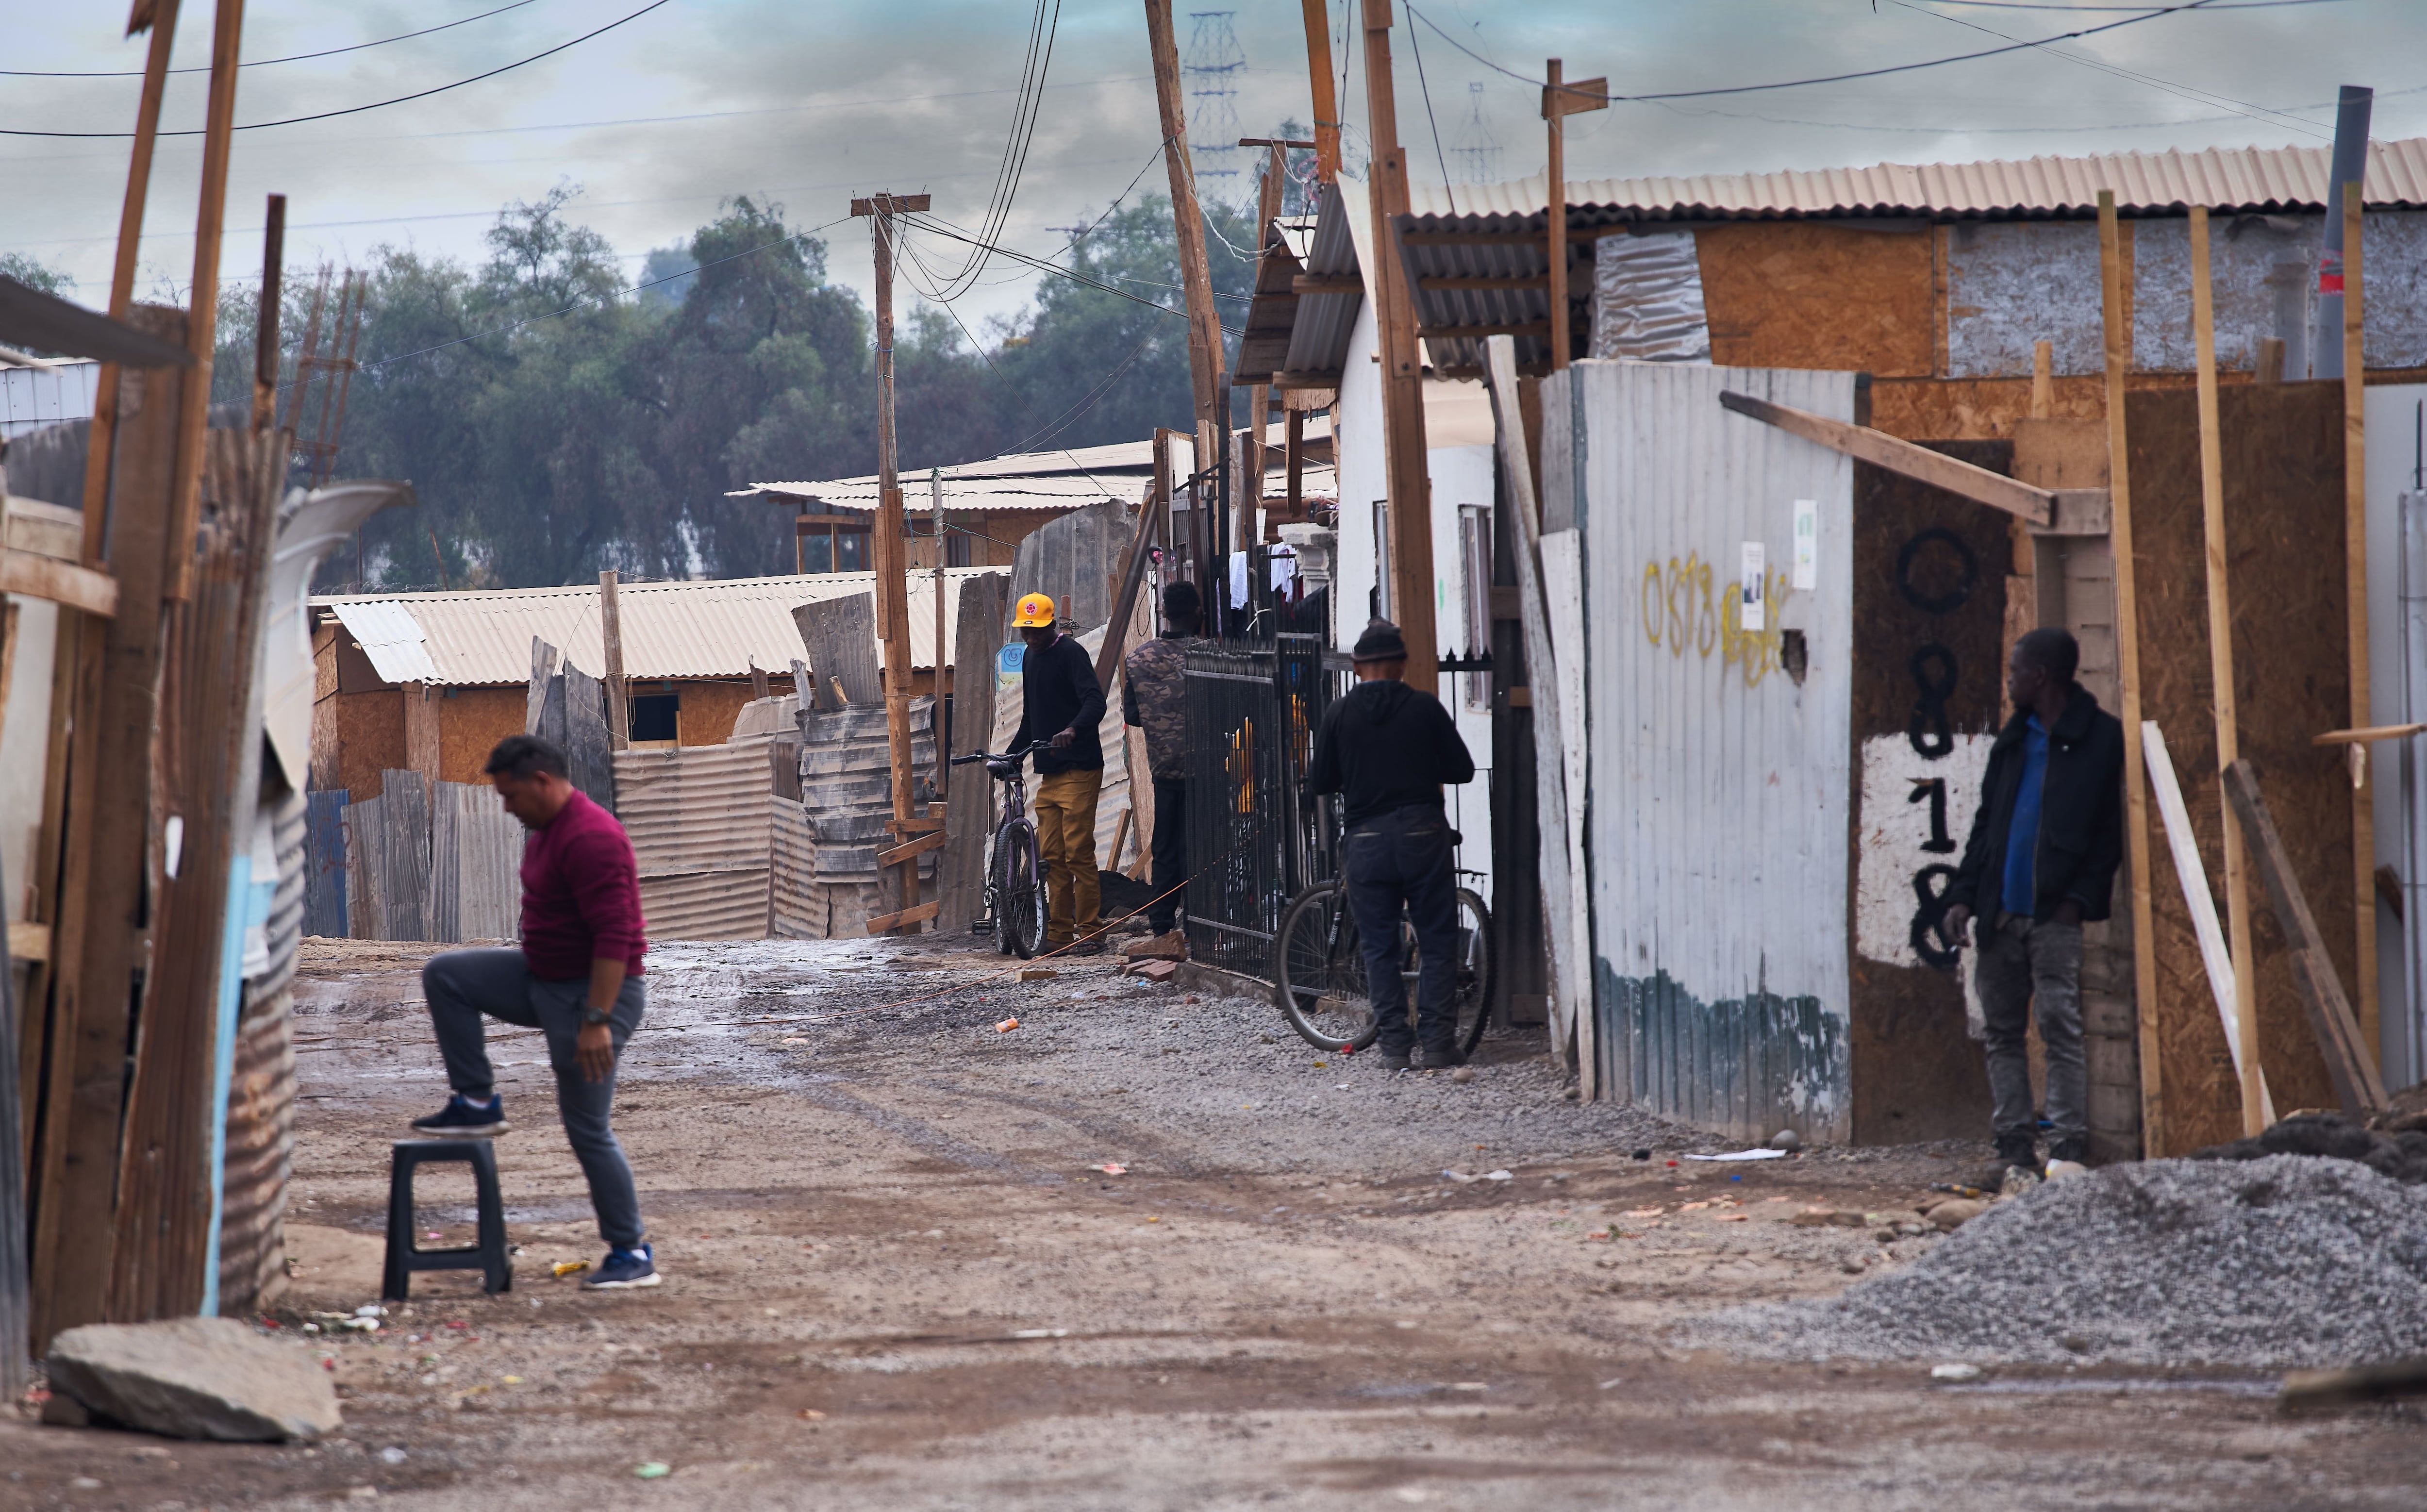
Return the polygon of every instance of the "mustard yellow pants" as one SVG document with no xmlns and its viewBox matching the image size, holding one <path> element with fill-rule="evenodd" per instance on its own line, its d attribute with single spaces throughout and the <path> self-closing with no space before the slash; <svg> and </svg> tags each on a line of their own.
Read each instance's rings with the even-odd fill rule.
<svg viewBox="0 0 2427 1512">
<path fill-rule="evenodd" d="M 1095 846 L 1097 810 L 1102 777 L 1101 770 L 1074 770 L 1040 777 L 1033 801 L 1049 901 L 1048 945 L 1056 948 L 1099 929 L 1100 898 Z"/>
</svg>

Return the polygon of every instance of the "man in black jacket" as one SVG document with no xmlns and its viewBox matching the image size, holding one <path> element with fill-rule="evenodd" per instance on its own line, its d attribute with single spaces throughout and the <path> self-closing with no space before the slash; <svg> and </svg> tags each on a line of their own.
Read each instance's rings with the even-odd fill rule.
<svg viewBox="0 0 2427 1512">
<path fill-rule="evenodd" d="M 1026 642 L 1021 664 L 1023 691 L 1022 721 L 1010 749 L 1032 754 L 1038 781 L 1032 804 L 1049 897 L 1048 946 L 1076 955 L 1099 953 L 1099 879 L 1095 859 L 1095 826 L 1103 764 L 1098 729 L 1108 707 L 1089 657 L 1076 639 L 1060 630 L 1051 596 L 1033 593 L 1018 601 L 1014 622 Z"/>
<path fill-rule="evenodd" d="M 1385 1070 L 1407 1070 L 1412 1046 L 1420 1040 L 1426 1070 L 1456 1065 L 1456 1023 L 1452 993 L 1457 938 L 1454 850 L 1458 838 L 1448 825 L 1442 785 L 1469 782 L 1474 764 L 1448 712 L 1438 700 L 1404 685 L 1408 650 L 1397 626 L 1377 619 L 1360 635 L 1352 656 L 1360 684 L 1331 706 L 1319 730 L 1307 785 L 1311 794 L 1342 793 L 1347 890 L 1365 957 L 1368 996 L 1378 1025 L 1376 1047 Z M 1410 1032 L 1401 970 L 1400 926 L 1403 911 L 1415 934 L 1420 960 L 1416 1028 Z"/>
<path fill-rule="evenodd" d="M 2124 757 L 2122 724 L 2073 680 L 2079 651 L 2072 635 L 2045 627 L 2021 637 L 2010 659 L 2009 691 L 2015 712 L 1992 747 L 1979 806 L 1940 925 L 1950 944 L 1963 945 L 1975 914 L 1983 924 L 1974 973 L 1986 1024 L 1986 1053 L 1993 1097 L 1993 1126 L 2000 1165 L 2037 1168 L 2036 1125 L 2026 1049 L 2027 1016 L 2036 1013 L 2046 1061 L 2046 1114 L 2052 1128 L 2051 1161 L 2083 1162 L 2086 1154 L 2086 1079 L 2080 988 L 2082 924 L 2109 919 L 2113 879 L 2122 860 L 2121 779 Z"/>
</svg>

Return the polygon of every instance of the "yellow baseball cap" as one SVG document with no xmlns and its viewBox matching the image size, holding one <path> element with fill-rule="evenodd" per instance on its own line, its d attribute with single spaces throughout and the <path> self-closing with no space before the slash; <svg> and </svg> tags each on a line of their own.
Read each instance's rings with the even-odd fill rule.
<svg viewBox="0 0 2427 1512">
<path fill-rule="evenodd" d="M 1055 612 L 1053 601 L 1048 594 L 1031 593 L 1020 598 L 1016 607 L 1014 624 L 1016 627 L 1052 627 L 1055 623 Z"/>
</svg>

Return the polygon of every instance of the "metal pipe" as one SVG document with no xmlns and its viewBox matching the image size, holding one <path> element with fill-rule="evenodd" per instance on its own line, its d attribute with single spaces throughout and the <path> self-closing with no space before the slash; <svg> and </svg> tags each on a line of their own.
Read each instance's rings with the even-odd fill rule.
<svg viewBox="0 0 2427 1512">
<path fill-rule="evenodd" d="M 2320 380 L 2343 377 L 2343 185 L 2364 181 L 2373 90 L 2365 87 L 2346 85 L 2340 88 L 2326 200 L 2323 249 L 2320 263 L 2310 344 L 2311 376 Z"/>
</svg>

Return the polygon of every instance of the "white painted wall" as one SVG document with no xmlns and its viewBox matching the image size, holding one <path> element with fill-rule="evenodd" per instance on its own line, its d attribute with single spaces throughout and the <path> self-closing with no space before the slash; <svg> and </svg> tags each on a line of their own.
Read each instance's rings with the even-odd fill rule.
<svg viewBox="0 0 2427 1512">
<path fill-rule="evenodd" d="M 2427 406 L 2427 384 L 2372 386 L 2365 391 L 2367 544 L 2371 723 L 2381 724 L 2427 720 L 2427 658 L 2409 667 L 2405 691 L 2400 502 L 2402 494 L 2414 489 L 2420 463 L 2422 406 Z M 2404 886 L 2414 919 L 2427 901 L 2427 744 L 2417 739 L 2370 746 L 2374 785 L 2373 837 L 2377 865 L 2391 866 Z M 2381 900 L 2377 907 L 2380 1065 L 2388 1090 L 2427 1080 L 2427 1027 L 2408 990 L 2404 940 L 2414 933 L 2427 950 L 2427 919 L 2409 930 Z M 2427 596 L 2427 552 L 2419 552 L 2410 572 L 2412 594 Z M 2409 766 L 2407 789 L 2418 796 L 2405 803 L 2405 763 Z M 2418 832 L 2415 847 L 2404 824 Z"/>
</svg>

